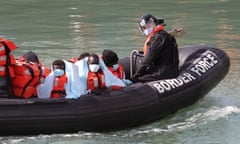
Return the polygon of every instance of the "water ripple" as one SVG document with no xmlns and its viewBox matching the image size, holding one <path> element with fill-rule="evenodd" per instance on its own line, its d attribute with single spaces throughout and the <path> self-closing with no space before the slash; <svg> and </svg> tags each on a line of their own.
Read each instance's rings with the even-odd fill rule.
<svg viewBox="0 0 240 144">
<path fill-rule="evenodd" d="M 203 113 L 199 113 L 190 117 L 190 118 L 185 119 L 183 122 L 180 122 L 172 124 L 166 126 L 166 128 L 150 128 L 148 129 L 135 131 L 135 130 L 128 134 L 128 136 L 133 136 L 145 134 L 162 133 L 170 133 L 178 131 L 181 131 L 188 128 L 198 126 L 209 123 L 209 122 L 219 120 L 217 119 L 225 118 L 233 114 L 237 114 L 240 113 L 240 108 L 233 106 L 228 106 L 220 108 L 218 107 L 214 107 Z"/>
</svg>

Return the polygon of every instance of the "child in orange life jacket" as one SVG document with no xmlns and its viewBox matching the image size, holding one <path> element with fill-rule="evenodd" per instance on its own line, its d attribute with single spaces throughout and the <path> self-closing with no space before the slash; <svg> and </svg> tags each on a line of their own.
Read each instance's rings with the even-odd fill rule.
<svg viewBox="0 0 240 144">
<path fill-rule="evenodd" d="M 113 73 L 113 75 L 117 77 L 123 81 L 126 85 L 128 85 L 132 83 L 130 80 L 125 79 L 125 73 L 124 69 L 122 65 L 118 63 L 119 59 L 117 54 L 113 51 L 108 49 L 105 49 L 102 53 L 102 58 L 104 62 L 108 68 L 109 71 Z M 112 86 L 113 90 L 118 90 L 122 88 L 118 86 L 117 87 L 113 87 Z"/>
<path fill-rule="evenodd" d="M 104 89 L 107 93 L 110 89 L 107 89 L 105 82 L 105 77 L 103 72 L 100 68 L 99 60 L 99 56 L 95 54 L 91 54 L 88 56 L 88 60 L 87 62 L 89 70 L 87 77 L 87 89 L 89 93 L 91 93 L 99 95 L 103 92 Z"/>
<path fill-rule="evenodd" d="M 65 97 L 66 95 L 65 86 L 67 82 L 67 77 L 65 73 L 65 65 L 64 61 L 60 60 L 55 60 L 52 64 L 53 69 L 53 73 L 55 77 L 53 83 L 53 87 L 51 93 L 51 98 L 56 98 Z"/>
</svg>

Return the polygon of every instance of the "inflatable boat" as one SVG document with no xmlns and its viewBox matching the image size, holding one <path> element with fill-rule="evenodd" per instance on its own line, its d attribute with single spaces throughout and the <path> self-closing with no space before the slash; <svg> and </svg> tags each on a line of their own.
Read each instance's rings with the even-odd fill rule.
<svg viewBox="0 0 240 144">
<path fill-rule="evenodd" d="M 126 87 L 118 91 L 112 91 L 111 93 L 99 95 L 84 95 L 77 99 L 40 99 L 34 98 L 30 99 L 0 98 L 0 135 L 17 135 L 40 134 L 63 133 L 69 133 L 81 131 L 109 131 L 129 128 L 142 125 L 162 118 L 177 111 L 182 108 L 192 104 L 205 95 L 219 83 L 227 74 L 230 66 L 230 60 L 226 53 L 220 49 L 209 46 L 201 45 L 192 45 L 179 48 L 180 66 L 180 74 L 177 78 L 154 81 L 146 83 L 136 83 Z M 127 75 L 129 76 L 130 57 L 127 57 L 120 60 L 120 63 L 125 67 Z"/>
</svg>

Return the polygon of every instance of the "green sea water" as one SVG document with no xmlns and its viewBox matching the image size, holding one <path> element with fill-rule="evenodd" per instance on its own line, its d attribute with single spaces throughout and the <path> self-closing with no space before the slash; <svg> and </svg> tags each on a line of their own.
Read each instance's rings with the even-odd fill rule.
<svg viewBox="0 0 240 144">
<path fill-rule="evenodd" d="M 236 0 L 204 0 L 200 1 L 186 0 L 170 0 L 166 1 L 154 0 L 120 0 L 51 0 L 2 0 L 0 3 L 0 37 L 4 37 L 12 40 L 18 45 L 18 49 L 13 52 L 16 57 L 30 50 L 37 53 L 44 65 L 49 66 L 54 59 L 69 59 L 83 52 L 93 52 L 99 54 L 105 49 L 111 49 L 117 52 L 121 58 L 129 55 L 131 50 L 138 49 L 142 49 L 145 38 L 141 34 L 138 29 L 137 24 L 138 19 L 142 14 L 150 13 L 160 18 L 164 18 L 167 25 L 165 30 L 170 30 L 177 27 L 182 27 L 185 33 L 180 37 L 176 37 L 179 47 L 195 44 L 207 44 L 224 50 L 229 56 L 231 60 L 231 67 L 228 75 L 209 93 L 203 98 L 193 105 L 185 108 L 161 120 L 147 125 L 125 130 L 106 133 L 92 133 L 82 132 L 74 133 L 45 135 L 0 137 L 0 144 L 91 144 L 194 144 L 236 144 L 240 143 L 240 81 L 240 28 L 239 9 L 240 1 Z"/>
</svg>

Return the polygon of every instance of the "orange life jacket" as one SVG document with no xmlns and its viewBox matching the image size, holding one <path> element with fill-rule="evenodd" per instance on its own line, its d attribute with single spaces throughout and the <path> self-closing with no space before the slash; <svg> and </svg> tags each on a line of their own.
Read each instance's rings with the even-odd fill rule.
<svg viewBox="0 0 240 144">
<path fill-rule="evenodd" d="M 7 76 L 7 74 L 8 72 L 10 77 L 14 77 L 15 76 L 14 71 L 11 66 L 12 65 L 14 65 L 16 63 L 15 60 L 14 56 L 11 54 L 7 54 L 9 55 L 0 55 L 0 76 Z"/>
<path fill-rule="evenodd" d="M 124 77 L 125 73 L 124 69 L 122 65 L 118 64 L 118 69 L 116 70 L 113 69 L 113 67 L 108 67 L 109 71 L 113 73 L 113 75 L 114 75 L 120 79 L 122 80 Z"/>
<path fill-rule="evenodd" d="M 87 89 L 89 90 L 102 89 L 106 88 L 105 82 L 105 78 L 103 72 L 94 73 L 89 71 L 88 73 L 87 80 Z"/>
<path fill-rule="evenodd" d="M 13 68 L 15 75 L 16 76 L 11 78 L 13 87 L 14 95 L 17 97 L 28 98 L 36 96 L 36 86 L 40 83 L 41 71 L 39 68 L 39 65 L 35 63 L 31 63 L 16 61 L 16 64 L 12 65 L 11 67 Z"/>
<path fill-rule="evenodd" d="M 10 66 L 8 66 L 0 65 L 0 76 L 4 76 L 4 77 L 8 74 L 6 73 L 10 73 L 9 74 L 10 77 L 15 77 L 15 74 L 13 68 Z M 7 71 L 8 71 L 8 72 L 7 72 Z"/>
<path fill-rule="evenodd" d="M 10 67 L 16 63 L 15 60 L 14 56 L 11 53 L 11 51 L 15 50 L 17 47 L 13 42 L 4 38 L 0 38 L 0 75 L 1 79 L 0 81 L 1 85 L 1 89 L 2 93 L 4 92 L 7 96 L 11 96 L 14 95 L 13 92 L 13 90 L 11 78 L 16 76 L 15 75 L 13 68 L 12 67 Z"/>
<path fill-rule="evenodd" d="M 148 44 L 151 38 L 155 33 L 164 29 L 164 26 L 163 25 L 159 25 L 155 28 L 154 29 L 149 35 L 148 35 L 144 44 L 143 51 L 144 53 L 144 57 L 146 55 L 148 47 Z"/>
<path fill-rule="evenodd" d="M 40 81 L 43 82 L 46 77 L 51 73 L 51 70 L 50 69 L 46 67 L 41 64 L 40 65 L 41 72 Z"/>
<path fill-rule="evenodd" d="M 125 73 L 124 69 L 122 65 L 118 64 L 118 69 L 116 70 L 113 69 L 113 67 L 108 67 L 109 71 L 111 71 L 113 74 L 114 75 L 120 79 L 122 80 L 124 77 Z M 113 86 L 115 85 L 111 86 L 112 90 L 119 90 L 123 87 L 119 86 Z"/>
<path fill-rule="evenodd" d="M 17 47 L 12 41 L 2 38 L 0 38 L 0 55 L 6 55 L 11 54 L 9 53 L 17 48 Z"/>
<path fill-rule="evenodd" d="M 16 63 L 15 60 L 14 56 L 11 54 L 9 53 L 12 51 L 16 49 L 17 47 L 12 41 L 2 38 L 0 38 L 0 76 L 7 76 L 14 77 L 14 74 L 15 76 L 13 69 L 9 66 L 14 64 Z"/>
<path fill-rule="evenodd" d="M 65 86 L 67 82 L 67 77 L 65 73 L 63 76 L 59 77 L 55 77 L 52 90 L 51 94 L 51 98 L 58 98 L 63 97 L 63 94 L 65 98 L 66 95 Z"/>
</svg>

